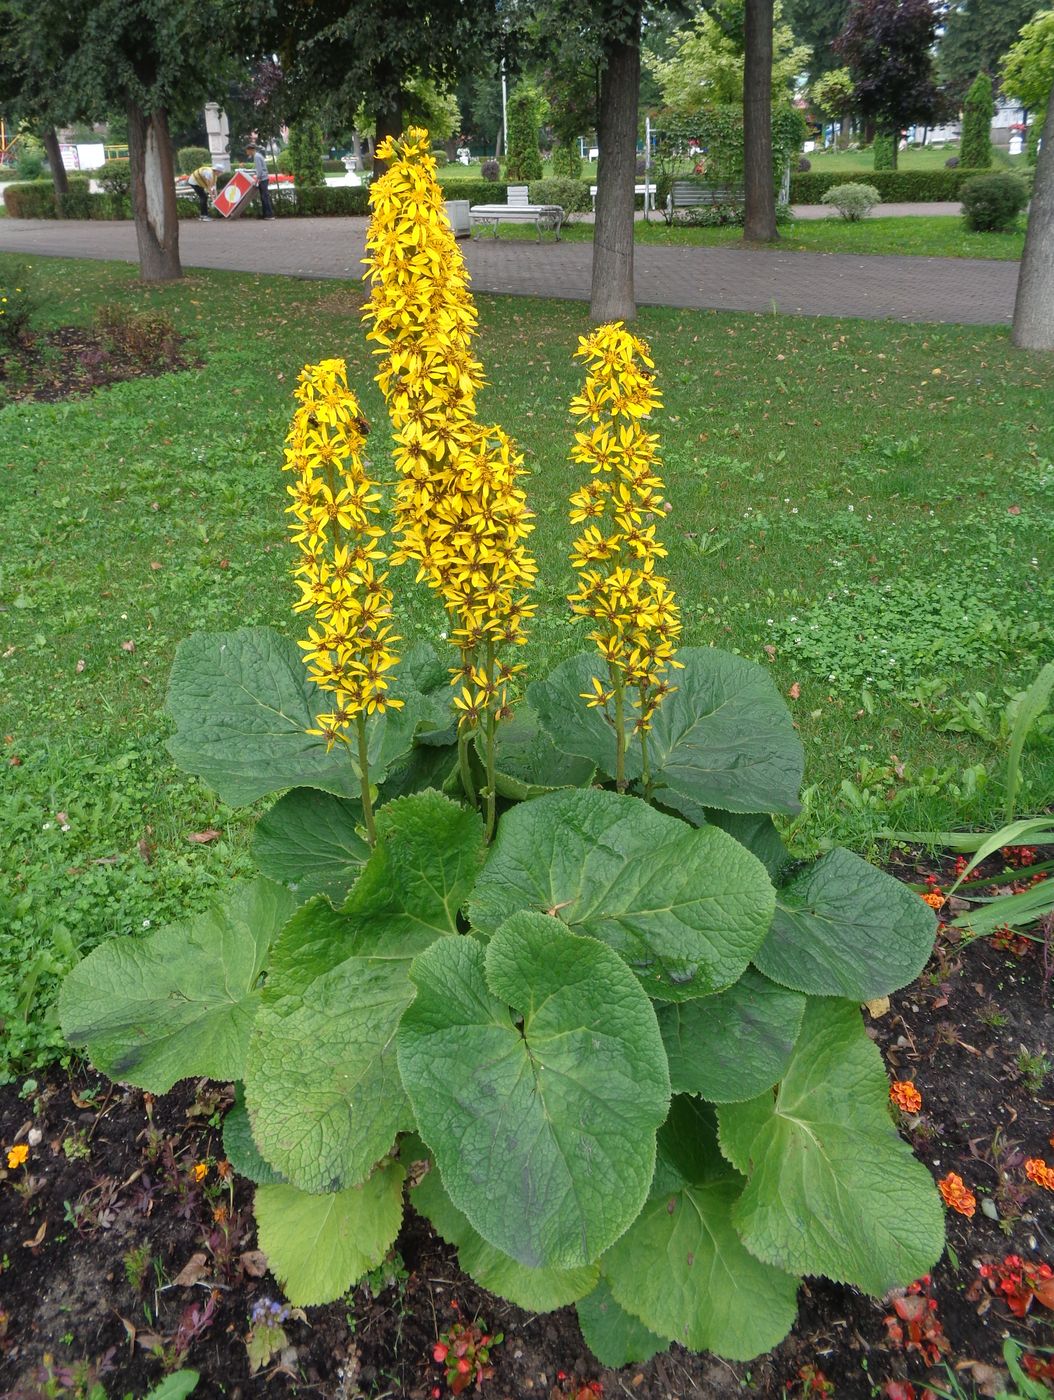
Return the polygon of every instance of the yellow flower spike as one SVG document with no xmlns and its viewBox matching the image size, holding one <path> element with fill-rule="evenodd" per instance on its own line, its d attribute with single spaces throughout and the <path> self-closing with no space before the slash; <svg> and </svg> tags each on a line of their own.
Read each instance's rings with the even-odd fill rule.
<svg viewBox="0 0 1054 1400">
<path fill-rule="evenodd" d="M 640 737 L 645 791 L 650 785 L 646 737 L 656 708 L 673 689 L 666 675 L 677 664 L 672 644 L 680 632 L 680 616 L 667 580 L 655 572 L 656 563 L 668 553 L 657 536 L 657 521 L 664 517 L 662 480 L 658 473 L 658 439 L 641 422 L 662 404 L 649 347 L 618 322 L 607 324 L 580 338 L 576 356 L 588 364 L 582 391 L 571 400 L 571 414 L 593 425 L 576 433 L 571 460 L 591 467 L 590 481 L 570 496 L 570 522 L 581 529 L 571 550 L 571 562 L 579 576 L 579 588 L 568 597 L 573 612 L 595 624 L 589 635 L 608 667 L 615 710 L 616 782 L 624 788 L 626 692 L 638 713 L 632 731 Z M 581 696 L 591 708 L 607 703 L 605 686 L 595 679 L 594 690 Z"/>
</svg>

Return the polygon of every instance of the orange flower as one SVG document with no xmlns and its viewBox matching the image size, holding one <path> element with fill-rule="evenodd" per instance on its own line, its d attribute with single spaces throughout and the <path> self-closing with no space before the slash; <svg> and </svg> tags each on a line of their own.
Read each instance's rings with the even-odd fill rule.
<svg viewBox="0 0 1054 1400">
<path fill-rule="evenodd" d="M 946 1206 L 969 1218 L 973 1217 L 976 1207 L 976 1199 L 973 1193 L 967 1189 L 961 1177 L 954 1172 L 950 1172 L 937 1183 Z"/>
<path fill-rule="evenodd" d="M 193 1180 L 199 1183 L 204 1180 L 208 1173 L 209 1168 L 207 1163 L 203 1161 L 195 1164 L 192 1170 Z"/>
<path fill-rule="evenodd" d="M 911 1081 L 896 1081 L 890 1086 L 889 1097 L 896 1107 L 908 1114 L 917 1114 L 922 1108 L 922 1095 Z"/>
<path fill-rule="evenodd" d="M 26 1163 L 29 1153 L 29 1147 L 25 1144 L 18 1144 L 7 1150 L 7 1165 L 10 1170 L 14 1170 Z"/>
<path fill-rule="evenodd" d="M 1030 1181 L 1050 1191 L 1054 1191 L 1054 1169 L 1048 1167 L 1043 1158 L 1036 1158 L 1025 1161 L 1025 1173 Z"/>
<path fill-rule="evenodd" d="M 922 900 L 934 910 L 940 910 L 946 902 L 945 896 L 938 890 L 930 890 L 920 896 Z"/>
</svg>

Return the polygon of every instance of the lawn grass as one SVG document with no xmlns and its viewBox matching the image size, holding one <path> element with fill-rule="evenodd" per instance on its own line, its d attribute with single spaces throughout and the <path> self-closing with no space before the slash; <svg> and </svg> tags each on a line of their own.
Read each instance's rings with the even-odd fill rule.
<svg viewBox="0 0 1054 1400">
<path fill-rule="evenodd" d="M 836 216 L 828 219 L 800 220 L 780 230 L 780 240 L 774 244 L 750 245 L 757 249 L 782 252 L 808 252 L 1020 260 L 1024 242 L 1023 220 L 1017 230 L 1006 234 L 968 232 L 959 216 L 883 216 L 851 223 Z M 635 225 L 635 241 L 641 245 L 701 247 L 744 246 L 740 227 L 703 228 L 683 225 L 667 226 L 660 215 L 648 221 L 638 220 Z M 572 222 L 564 227 L 560 235 L 570 241 L 592 242 L 594 224 Z M 500 227 L 499 238 L 535 239 L 534 226 L 504 224 Z"/>
<path fill-rule="evenodd" d="M 971 724 L 996 731 L 1007 692 L 1023 685 L 1053 650 L 1054 361 L 1013 352 L 1005 330 L 644 309 L 638 324 L 652 342 L 666 403 L 659 421 L 672 514 L 665 531 L 688 644 L 716 643 L 763 662 L 790 703 L 808 753 L 806 810 L 794 838 L 804 848 L 836 836 L 862 849 L 892 820 L 909 829 L 998 820 L 1002 750 L 976 736 L 938 727 L 960 721 L 954 701 L 981 693 Z M 343 354 L 381 444 L 386 424 L 359 322 L 360 285 L 204 271 L 168 287 L 143 289 L 123 264 L 32 259 L 42 327 L 88 320 L 99 303 L 168 308 L 204 363 L 201 369 L 119 385 L 79 401 L 0 407 L 0 450 L 5 506 L 0 516 L 0 975 L 0 1077 L 58 1045 L 49 1008 L 59 973 L 101 938 L 169 921 L 247 866 L 251 813 L 231 811 L 167 760 L 164 691 L 175 644 L 190 631 L 266 623 L 294 636 L 280 460 L 297 371 L 305 361 Z M 571 355 L 588 315 L 581 303 L 482 297 L 481 351 L 490 379 L 482 410 L 514 431 L 526 454 L 540 568 L 539 614 L 524 658 L 533 676 L 585 644 L 566 614 L 570 421 L 565 407 L 579 380 Z M 400 631 L 436 641 L 445 623 L 432 599 L 400 576 Z M 1054 800 L 1050 746 L 1027 755 L 1025 808 Z"/>
<path fill-rule="evenodd" d="M 833 148 L 809 152 L 806 157 L 810 162 L 813 170 L 826 172 L 843 170 L 857 174 L 874 169 L 874 148 L 850 150 Z M 944 168 L 950 158 L 961 156 L 958 142 L 940 147 L 914 147 L 898 152 L 898 169 L 906 171 Z M 1003 149 L 992 146 L 992 170 L 1023 168 L 1028 163 L 1026 155 L 1011 156 Z"/>
</svg>

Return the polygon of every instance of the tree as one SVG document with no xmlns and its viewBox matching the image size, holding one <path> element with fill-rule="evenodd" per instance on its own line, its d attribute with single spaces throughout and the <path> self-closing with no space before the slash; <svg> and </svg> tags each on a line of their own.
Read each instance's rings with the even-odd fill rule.
<svg viewBox="0 0 1054 1400">
<path fill-rule="evenodd" d="M 1047 96 L 1042 142 L 1038 158 L 1014 310 L 1012 337 L 1014 345 L 1024 349 L 1054 351 L 1054 81 Z"/>
<path fill-rule="evenodd" d="M 823 116 L 840 124 L 842 137 L 844 136 L 855 98 L 855 88 L 849 70 L 843 67 L 830 70 L 811 84 L 810 93 L 813 104 Z"/>
<path fill-rule="evenodd" d="M 1037 115 L 1045 112 L 1051 90 L 1054 85 L 1054 8 L 1039 13 L 1021 29 L 1019 38 L 1002 58 L 1003 90 Z"/>
<path fill-rule="evenodd" d="M 963 121 L 960 154 L 961 165 L 973 169 L 988 168 L 991 164 L 991 125 L 994 112 L 994 107 L 991 78 L 984 72 L 978 74 L 968 91 L 963 106 Z"/>
<path fill-rule="evenodd" d="M 705 106 L 735 104 L 744 102 L 745 20 L 744 0 L 716 0 L 710 7 L 698 9 L 689 23 L 673 32 L 666 41 L 665 54 L 646 53 L 643 61 L 659 82 L 665 106 L 680 114 L 690 114 Z M 782 19 L 781 6 L 778 0 L 771 9 L 771 97 L 784 98 L 809 62 L 809 51 L 796 41 L 791 29 Z"/>
<path fill-rule="evenodd" d="M 779 237 L 776 220 L 772 149 L 773 0 L 746 0 L 745 21 L 744 112 L 744 171 L 745 205 L 744 240 L 775 242 Z"/>
<path fill-rule="evenodd" d="M 839 59 L 833 47 L 834 41 L 842 30 L 848 9 L 849 0 L 784 0 L 783 12 L 797 42 L 812 53 L 808 65 L 809 76 L 813 82 L 839 65 Z"/>
<path fill-rule="evenodd" d="M 27 72 L 31 102 L 40 93 L 69 120 L 97 120 L 118 107 L 127 113 L 132 199 L 142 280 L 165 281 L 181 276 L 172 145 L 169 133 L 169 110 L 191 110 L 201 105 L 224 71 L 237 36 L 237 16 L 230 0 L 200 0 L 191 7 L 178 0 L 18 0 L 10 7 L 16 19 L 16 43 L 32 56 Z"/>
<path fill-rule="evenodd" d="M 324 185 L 323 154 L 323 128 L 318 120 L 305 116 L 289 127 L 288 149 L 295 185 L 298 191 Z"/>
<path fill-rule="evenodd" d="M 609 27 L 603 32 L 599 106 L 597 128 L 599 155 L 593 255 L 590 316 L 595 321 L 631 320 L 636 313 L 633 271 L 637 112 L 640 85 L 642 0 L 618 0 L 604 8 Z"/>
<path fill-rule="evenodd" d="M 1040 7 L 1035 0 L 957 0 L 949 9 L 939 42 L 937 60 L 942 86 L 957 106 L 961 104 L 974 75 L 980 71 L 999 77 L 1001 56 L 1013 45 L 1021 29 L 1036 13 Z"/>
<path fill-rule="evenodd" d="M 506 174 L 509 181 L 526 182 L 542 178 L 543 169 L 539 147 L 540 126 L 545 112 L 545 101 L 538 89 L 522 82 L 509 97 Z"/>
<path fill-rule="evenodd" d="M 845 25 L 834 45 L 848 68 L 855 86 L 857 107 L 861 115 L 875 122 L 878 132 L 893 141 L 894 161 L 901 129 L 912 122 L 931 121 L 939 108 L 932 51 L 939 16 L 931 0 L 852 0 Z"/>
<path fill-rule="evenodd" d="M 0 106 L 10 115 L 17 110 L 20 119 L 39 135 L 49 163 L 56 195 L 68 193 L 68 182 L 55 127 L 66 122 L 71 113 L 65 109 L 51 79 L 50 58 L 57 40 L 59 47 L 68 36 L 65 26 L 60 26 L 57 36 L 48 36 L 36 23 L 31 0 L 0 0 L 0 32 L 5 37 L 0 49 Z"/>
</svg>

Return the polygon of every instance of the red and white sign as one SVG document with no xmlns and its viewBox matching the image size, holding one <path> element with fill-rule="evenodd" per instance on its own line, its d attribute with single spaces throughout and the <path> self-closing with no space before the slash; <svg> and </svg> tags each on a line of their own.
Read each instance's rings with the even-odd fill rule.
<svg viewBox="0 0 1054 1400">
<path fill-rule="evenodd" d="M 238 169 L 233 175 L 231 179 L 217 195 L 214 201 L 214 208 L 225 218 L 237 217 L 244 211 L 248 198 L 256 187 L 256 181 L 254 175 Z"/>
</svg>

